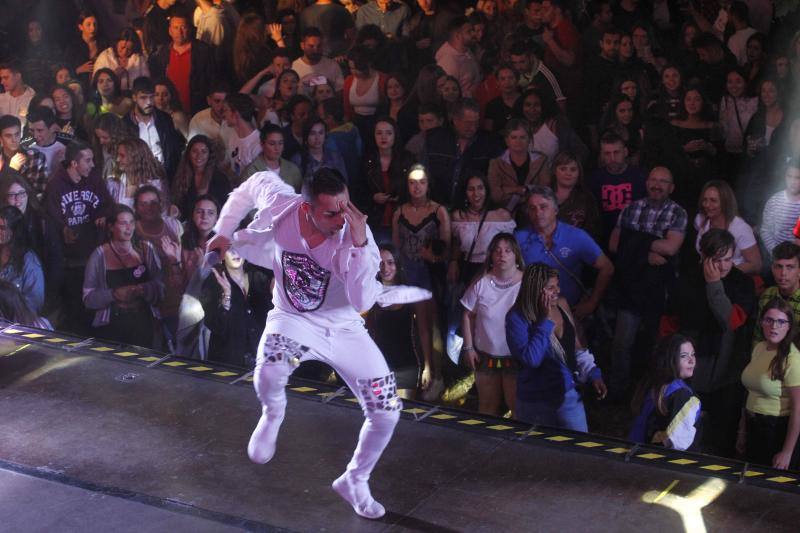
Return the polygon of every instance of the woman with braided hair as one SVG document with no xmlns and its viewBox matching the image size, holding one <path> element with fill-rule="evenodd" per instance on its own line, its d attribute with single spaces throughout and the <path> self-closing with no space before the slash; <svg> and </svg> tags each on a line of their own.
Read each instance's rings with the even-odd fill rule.
<svg viewBox="0 0 800 533">
<path fill-rule="evenodd" d="M 534 263 L 525 268 L 516 302 L 506 316 L 506 337 L 511 354 L 520 366 L 517 383 L 516 418 L 533 424 L 559 427 L 584 432 L 588 431 L 585 412 L 578 384 L 590 381 L 600 400 L 606 396 L 607 390 L 593 356 L 582 344 L 576 333 L 575 323 L 565 299 L 560 297 L 558 271 L 542 263 Z"/>
</svg>

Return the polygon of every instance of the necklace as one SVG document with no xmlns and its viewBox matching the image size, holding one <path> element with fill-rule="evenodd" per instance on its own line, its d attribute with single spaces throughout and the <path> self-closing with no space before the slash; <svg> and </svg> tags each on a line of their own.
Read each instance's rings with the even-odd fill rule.
<svg viewBox="0 0 800 533">
<path fill-rule="evenodd" d="M 132 252 L 133 251 L 126 251 L 120 252 L 114 245 L 114 244 L 113 240 L 109 240 L 109 245 L 114 253 L 120 256 L 130 256 Z"/>
<path fill-rule="evenodd" d="M 482 215 L 482 211 L 478 210 L 479 211 L 473 210 L 469 205 L 467 208 L 467 214 L 470 216 L 475 217 L 479 217 Z"/>
<path fill-rule="evenodd" d="M 496 278 L 493 273 L 490 277 L 490 281 L 492 285 L 496 288 L 501 289 L 507 289 L 511 287 L 517 283 L 517 280 L 513 277 L 509 280 L 502 282 Z"/>
</svg>

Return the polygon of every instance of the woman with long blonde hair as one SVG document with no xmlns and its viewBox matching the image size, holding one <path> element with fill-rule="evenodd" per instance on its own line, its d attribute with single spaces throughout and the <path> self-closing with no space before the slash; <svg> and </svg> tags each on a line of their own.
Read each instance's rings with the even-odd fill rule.
<svg viewBox="0 0 800 533">
<path fill-rule="evenodd" d="M 146 184 L 153 185 L 161 191 L 163 200 L 168 198 L 168 192 L 165 173 L 162 165 L 153 155 L 147 143 L 138 138 L 132 137 L 122 140 L 117 147 L 117 164 L 119 171 L 119 176 L 106 182 L 113 201 L 132 207 L 134 203 L 134 196 L 137 189 Z M 165 200 L 164 205 L 169 205 Z"/>
</svg>

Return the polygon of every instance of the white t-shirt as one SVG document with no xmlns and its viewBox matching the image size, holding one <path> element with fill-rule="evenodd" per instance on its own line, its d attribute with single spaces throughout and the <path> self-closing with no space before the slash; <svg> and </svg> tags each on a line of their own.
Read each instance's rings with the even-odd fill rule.
<svg viewBox="0 0 800 533">
<path fill-rule="evenodd" d="M 495 284 L 491 275 L 485 275 L 468 288 L 460 301 L 467 310 L 476 313 L 473 340 L 473 344 L 476 349 L 496 357 L 510 357 L 510 350 L 507 344 L 505 333 L 505 316 L 515 303 L 522 282 L 517 282 L 507 288 L 500 288 Z"/>
<path fill-rule="evenodd" d="M 229 133 L 226 137 L 226 161 L 229 162 L 232 169 L 236 176 L 240 176 L 243 169 L 253 161 L 262 151 L 262 147 L 260 141 L 260 135 L 258 130 L 254 130 L 244 138 L 239 138 L 233 129 Z"/>
<path fill-rule="evenodd" d="M 189 124 L 189 133 L 187 141 L 192 139 L 195 135 L 203 135 L 211 139 L 214 144 L 217 161 L 225 161 L 225 139 L 227 136 L 234 135 L 233 131 L 223 120 L 220 124 L 214 119 L 211 113 L 211 108 L 207 108 L 200 111 L 193 116 Z"/>
<path fill-rule="evenodd" d="M 314 248 L 310 249 L 300 234 L 299 211 L 303 199 L 273 171 L 257 172 L 233 191 L 224 205 L 215 229 L 219 234 L 230 236 L 244 215 L 254 208 L 259 210 L 257 216 L 246 230 L 236 232 L 233 245 L 247 261 L 275 271 L 274 309 L 269 312 L 265 333 L 280 333 L 324 353 L 335 350 L 338 331 L 367 334 L 360 312 L 365 312 L 374 305 L 383 287 L 376 279 L 380 261 L 378 248 L 367 226 L 367 246 L 353 247 L 348 224 Z"/>
<path fill-rule="evenodd" d="M 466 256 L 472 247 L 474 240 L 475 244 L 470 258 L 470 262 L 475 263 L 484 263 L 488 247 L 495 235 L 502 232 L 512 233 L 517 224 L 512 220 L 508 221 L 485 221 L 476 240 L 476 235 L 479 225 L 479 221 L 453 221 L 451 224 L 452 234 L 458 238 L 461 252 Z"/>
<path fill-rule="evenodd" d="M 30 87 L 26 87 L 22 94 L 16 97 L 7 92 L 0 93 L 0 116 L 7 115 L 17 116 L 21 121 L 23 127 L 25 126 L 28 109 L 30 102 L 35 95 L 35 91 Z"/>
<path fill-rule="evenodd" d="M 31 147 L 45 155 L 46 159 L 46 172 L 49 179 L 53 172 L 64 159 L 66 146 L 57 140 L 47 146 L 41 146 L 35 143 Z"/>
<path fill-rule="evenodd" d="M 310 89 L 308 82 L 313 76 L 324 76 L 337 92 L 342 90 L 344 84 L 344 80 L 341 69 L 336 62 L 326 57 L 322 57 L 318 63 L 314 65 L 310 65 L 304 62 L 302 57 L 295 60 L 292 64 L 292 69 L 299 74 L 302 90 L 305 94 L 310 95 Z"/>
<path fill-rule="evenodd" d="M 734 265 L 739 265 L 746 262 L 742 254 L 742 250 L 750 248 L 757 244 L 753 230 L 741 217 L 737 216 L 731 222 L 727 229 L 734 237 L 736 248 L 733 257 L 733 261 Z M 694 225 L 698 232 L 696 240 L 696 250 L 700 253 L 700 239 L 710 228 L 710 221 L 706 219 L 703 215 L 698 213 L 695 218 Z"/>
</svg>

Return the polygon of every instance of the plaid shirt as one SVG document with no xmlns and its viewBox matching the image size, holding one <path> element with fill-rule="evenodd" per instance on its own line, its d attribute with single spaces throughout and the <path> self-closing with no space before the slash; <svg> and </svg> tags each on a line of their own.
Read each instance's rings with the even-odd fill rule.
<svg viewBox="0 0 800 533">
<path fill-rule="evenodd" d="M 800 318 L 800 289 L 791 294 L 788 298 L 783 297 L 780 293 L 777 286 L 771 286 L 764 291 L 759 299 L 758 312 L 757 316 L 760 316 L 763 308 L 771 299 L 777 297 L 783 300 L 790 305 L 793 311 L 794 317 L 796 324 Z M 764 339 L 761 327 L 759 323 L 754 329 L 753 342 L 753 346 Z"/>
<path fill-rule="evenodd" d="M 649 233 L 661 239 L 665 237 L 668 231 L 673 231 L 685 233 L 688 219 L 687 212 L 679 205 L 668 198 L 662 205 L 652 205 L 646 197 L 633 202 L 624 209 L 620 214 L 617 225 L 623 228 Z"/>
<path fill-rule="evenodd" d="M 46 156 L 42 153 L 32 148 L 25 148 L 20 150 L 26 157 L 26 163 L 17 171 L 27 179 L 31 186 L 36 192 L 37 198 L 41 199 L 45 190 L 48 181 Z M 0 158 L 2 158 L 2 164 L 0 168 L 5 168 L 9 165 L 10 159 L 6 159 L 3 154 L 0 154 Z"/>
</svg>

